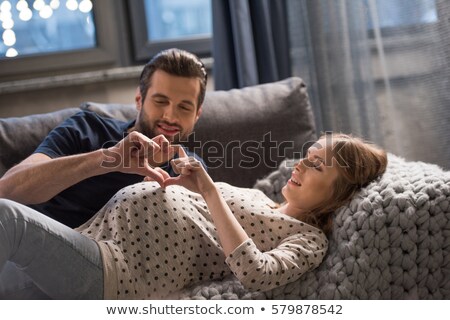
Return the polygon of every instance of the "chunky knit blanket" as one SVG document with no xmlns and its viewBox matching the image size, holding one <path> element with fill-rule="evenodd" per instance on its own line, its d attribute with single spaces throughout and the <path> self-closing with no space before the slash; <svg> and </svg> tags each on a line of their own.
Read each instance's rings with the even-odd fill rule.
<svg viewBox="0 0 450 320">
<path fill-rule="evenodd" d="M 372 183 L 361 191 L 349 204 L 336 212 L 333 232 L 330 236 L 329 251 L 322 264 L 316 269 L 306 274 L 297 281 L 264 293 L 247 292 L 236 278 L 229 277 L 220 282 L 206 282 L 178 293 L 174 298 L 183 299 L 431 299 L 450 299 L 450 173 L 434 165 L 420 162 L 410 162 L 389 153 L 389 164 L 386 172 L 380 180 Z M 261 190 L 274 200 L 282 201 L 280 190 L 290 176 L 292 169 L 293 160 L 285 160 L 276 171 L 256 183 L 254 187 Z"/>
</svg>

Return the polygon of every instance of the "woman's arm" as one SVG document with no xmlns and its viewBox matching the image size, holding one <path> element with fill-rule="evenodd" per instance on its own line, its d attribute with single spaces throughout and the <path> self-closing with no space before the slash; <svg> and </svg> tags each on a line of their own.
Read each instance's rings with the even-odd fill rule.
<svg viewBox="0 0 450 320">
<path fill-rule="evenodd" d="M 165 186 L 176 184 L 181 185 L 194 192 L 201 194 L 207 204 L 217 230 L 226 257 L 226 262 L 232 271 L 245 287 L 252 290 L 266 291 L 296 280 L 306 272 L 318 266 L 323 259 L 327 249 L 327 241 L 325 235 L 317 229 L 305 225 L 305 231 L 282 240 L 278 246 L 272 250 L 265 252 L 260 251 L 253 241 L 245 232 L 222 197 L 215 184 L 196 159 L 188 158 L 180 147 L 180 158 L 171 161 L 173 168 L 180 176 L 173 178 L 168 178 L 165 182 Z"/>
<path fill-rule="evenodd" d="M 206 202 L 209 209 L 218 233 L 225 256 L 228 256 L 240 245 L 250 238 L 238 222 L 225 201 L 215 186 L 214 189 L 202 195 Z"/>
<path fill-rule="evenodd" d="M 327 250 L 327 240 L 323 233 L 319 234 L 313 231 L 306 230 L 306 232 L 293 235 L 285 239 L 275 248 L 269 251 L 263 252 L 258 249 L 253 241 L 250 239 L 241 244 L 231 255 L 227 257 L 226 262 L 234 274 L 247 289 L 254 291 L 266 291 L 286 284 L 297 280 L 305 273 L 314 269 L 321 263 Z"/>
<path fill-rule="evenodd" d="M 249 238 L 248 236 L 236 219 L 210 177 L 198 160 L 192 157 L 188 157 L 181 145 L 178 149 L 180 158 L 172 160 L 172 165 L 175 171 L 180 174 L 178 177 L 166 179 L 164 185 L 166 186 L 175 184 L 183 186 L 192 191 L 201 194 L 206 202 L 215 225 L 217 229 L 220 241 L 225 255 L 227 256 L 232 253 L 235 249 Z"/>
</svg>

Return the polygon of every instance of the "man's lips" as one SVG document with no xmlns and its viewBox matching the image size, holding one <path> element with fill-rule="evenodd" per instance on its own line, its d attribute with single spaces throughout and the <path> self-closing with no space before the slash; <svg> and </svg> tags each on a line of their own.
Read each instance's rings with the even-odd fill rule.
<svg viewBox="0 0 450 320">
<path fill-rule="evenodd" d="M 171 136 L 173 136 L 179 133 L 181 130 L 179 126 L 167 124 L 165 123 L 158 123 L 157 126 L 158 130 L 164 135 Z"/>
</svg>

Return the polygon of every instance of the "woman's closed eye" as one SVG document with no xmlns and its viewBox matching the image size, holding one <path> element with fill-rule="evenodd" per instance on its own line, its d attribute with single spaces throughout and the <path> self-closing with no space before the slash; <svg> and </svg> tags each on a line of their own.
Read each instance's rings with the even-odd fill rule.
<svg viewBox="0 0 450 320">
<path fill-rule="evenodd" d="M 320 161 L 317 161 L 313 162 L 313 165 L 316 170 L 321 172 L 322 170 L 323 172 L 322 165 L 323 163 Z"/>
<path fill-rule="evenodd" d="M 305 166 L 309 168 L 313 168 L 318 171 L 320 172 L 324 170 L 322 168 L 323 162 L 318 159 L 315 159 L 312 161 L 307 158 L 306 157 L 303 161 Z"/>
<path fill-rule="evenodd" d="M 323 166 L 324 162 L 322 158 L 316 155 L 314 155 L 312 154 L 310 149 L 308 149 L 307 156 L 308 157 L 304 159 L 307 161 L 309 167 L 315 168 L 318 171 L 323 171 Z M 312 158 L 312 160 L 309 160 L 309 158 Z"/>
</svg>

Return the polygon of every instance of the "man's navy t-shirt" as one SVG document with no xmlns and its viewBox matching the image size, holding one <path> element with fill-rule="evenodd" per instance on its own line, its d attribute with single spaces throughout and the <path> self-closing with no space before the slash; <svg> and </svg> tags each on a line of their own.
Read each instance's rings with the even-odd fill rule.
<svg viewBox="0 0 450 320">
<path fill-rule="evenodd" d="M 92 111 L 83 111 L 76 114 L 51 131 L 45 139 L 34 152 L 45 154 L 51 158 L 79 154 L 113 146 L 127 135 L 127 130 L 134 125 L 135 121 L 125 122 L 114 119 L 102 117 Z M 64 190 L 53 198 L 46 202 L 29 206 L 58 221 L 72 228 L 77 227 L 90 219 L 117 191 L 126 186 L 143 181 L 143 176 L 117 172 L 113 172 L 86 179 Z M 171 176 L 175 175 L 170 165 L 167 163 L 160 167 L 167 171 Z M 192 153 L 188 152 L 188 156 L 194 156 L 204 164 L 200 158 Z"/>
</svg>

